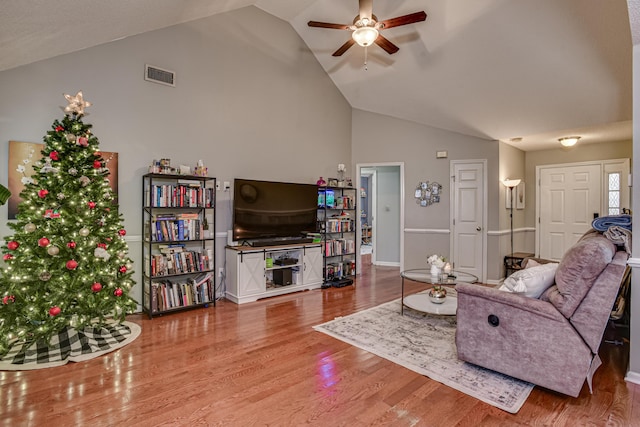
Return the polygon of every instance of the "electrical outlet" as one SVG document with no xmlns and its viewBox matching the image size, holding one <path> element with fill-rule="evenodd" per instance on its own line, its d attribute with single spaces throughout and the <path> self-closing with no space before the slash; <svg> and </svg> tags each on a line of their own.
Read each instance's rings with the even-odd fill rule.
<svg viewBox="0 0 640 427">
<path fill-rule="evenodd" d="M 219 191 L 221 190 L 221 183 L 218 181 L 216 181 L 216 190 Z"/>
<path fill-rule="evenodd" d="M 224 276 L 224 268 L 219 268 L 218 271 L 218 277 L 220 278 Z"/>
<path fill-rule="evenodd" d="M 230 182 L 228 181 L 224 181 L 224 191 L 229 191 L 230 189 Z"/>
</svg>

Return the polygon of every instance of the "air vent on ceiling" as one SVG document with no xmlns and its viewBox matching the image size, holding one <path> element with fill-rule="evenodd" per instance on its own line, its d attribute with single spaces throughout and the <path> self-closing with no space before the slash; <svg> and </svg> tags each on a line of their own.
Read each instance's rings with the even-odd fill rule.
<svg viewBox="0 0 640 427">
<path fill-rule="evenodd" d="M 168 70 L 159 68 L 151 65 L 145 64 L 145 80 L 161 84 L 170 86 L 175 87 L 175 72 Z"/>
</svg>

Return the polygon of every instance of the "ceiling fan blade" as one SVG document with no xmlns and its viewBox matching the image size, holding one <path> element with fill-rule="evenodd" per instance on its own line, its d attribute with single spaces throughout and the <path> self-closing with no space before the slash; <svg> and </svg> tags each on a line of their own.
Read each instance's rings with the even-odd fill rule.
<svg viewBox="0 0 640 427">
<path fill-rule="evenodd" d="M 351 37 L 347 42 L 346 42 L 337 50 L 331 55 L 333 56 L 340 56 L 346 52 L 355 42 Z"/>
<path fill-rule="evenodd" d="M 381 35 L 378 35 L 377 39 L 375 40 L 375 44 L 376 44 L 386 51 L 388 54 L 392 54 L 396 53 L 399 49 L 399 47 Z"/>
<path fill-rule="evenodd" d="M 414 23 L 426 20 L 427 14 L 423 11 L 420 12 L 418 12 L 394 18 L 382 21 L 380 23 L 383 29 L 386 29 L 395 27 Z"/>
<path fill-rule="evenodd" d="M 359 0 L 359 14 L 360 18 L 366 17 L 370 19 L 371 19 L 372 15 L 373 15 L 372 10 L 372 1 L 374 0 Z"/>
<path fill-rule="evenodd" d="M 346 30 L 350 28 L 348 25 L 329 23 L 314 21 L 309 21 L 308 24 L 309 27 L 327 28 L 331 29 L 335 29 Z"/>
</svg>

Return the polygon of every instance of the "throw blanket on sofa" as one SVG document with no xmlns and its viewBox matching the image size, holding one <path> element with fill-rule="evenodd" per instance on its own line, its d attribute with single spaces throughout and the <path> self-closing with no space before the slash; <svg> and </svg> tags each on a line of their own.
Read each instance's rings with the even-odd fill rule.
<svg viewBox="0 0 640 427">
<path fill-rule="evenodd" d="M 605 216 L 599 217 L 594 219 L 592 223 L 592 227 L 597 230 L 601 232 L 606 231 L 609 227 L 614 226 L 618 226 L 631 231 L 632 227 L 632 219 L 630 215 L 619 215 Z"/>
<path fill-rule="evenodd" d="M 625 250 L 628 254 L 631 254 L 632 235 L 631 231 L 625 228 L 618 226 L 610 226 L 602 235 L 615 244 L 620 246 L 624 246 Z"/>
</svg>

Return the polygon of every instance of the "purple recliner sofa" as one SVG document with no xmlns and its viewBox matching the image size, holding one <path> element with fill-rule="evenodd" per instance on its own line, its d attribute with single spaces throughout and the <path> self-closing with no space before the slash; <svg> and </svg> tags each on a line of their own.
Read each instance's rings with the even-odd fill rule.
<svg viewBox="0 0 640 427">
<path fill-rule="evenodd" d="M 597 352 L 625 271 L 628 255 L 599 233 L 588 233 L 565 253 L 556 270 L 555 283 L 537 299 L 484 286 L 463 283 L 457 284 L 458 298 L 456 344 L 459 359 L 574 397 L 578 396 L 586 379 L 591 391 L 593 373 L 602 364 Z"/>
</svg>

